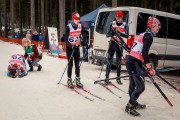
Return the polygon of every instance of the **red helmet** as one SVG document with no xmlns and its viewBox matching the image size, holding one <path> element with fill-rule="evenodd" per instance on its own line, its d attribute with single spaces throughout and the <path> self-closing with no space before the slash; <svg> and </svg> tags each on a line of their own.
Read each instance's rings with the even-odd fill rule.
<svg viewBox="0 0 180 120">
<path fill-rule="evenodd" d="M 157 18 L 153 17 L 149 17 L 147 23 L 147 28 L 151 28 L 157 25 L 160 25 L 161 24 L 159 20 Z"/>
<path fill-rule="evenodd" d="M 121 11 L 117 11 L 116 13 L 116 17 L 122 17 L 123 19 L 123 12 Z"/>
<path fill-rule="evenodd" d="M 80 15 L 76 12 L 75 11 L 72 15 L 72 20 L 76 19 L 74 20 L 80 20 Z"/>
</svg>

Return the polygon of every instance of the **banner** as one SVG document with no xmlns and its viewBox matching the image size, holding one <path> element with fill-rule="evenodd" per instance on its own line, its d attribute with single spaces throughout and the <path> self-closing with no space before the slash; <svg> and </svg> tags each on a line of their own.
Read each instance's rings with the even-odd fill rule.
<svg viewBox="0 0 180 120">
<path fill-rule="evenodd" d="M 49 27 L 48 28 L 48 32 L 49 40 L 49 44 L 50 52 L 52 53 L 59 54 L 60 50 L 59 51 L 58 37 L 57 32 L 57 28 Z"/>
</svg>

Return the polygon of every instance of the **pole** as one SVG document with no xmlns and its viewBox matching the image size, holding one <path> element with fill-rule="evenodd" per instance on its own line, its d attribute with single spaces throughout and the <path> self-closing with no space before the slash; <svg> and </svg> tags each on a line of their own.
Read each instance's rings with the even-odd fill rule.
<svg viewBox="0 0 180 120">
<path fill-rule="evenodd" d="M 67 68 L 70 61 L 75 51 L 75 49 L 74 49 L 71 55 L 67 64 L 61 77 L 58 83 L 56 84 L 60 84 L 61 81 Z"/>
</svg>

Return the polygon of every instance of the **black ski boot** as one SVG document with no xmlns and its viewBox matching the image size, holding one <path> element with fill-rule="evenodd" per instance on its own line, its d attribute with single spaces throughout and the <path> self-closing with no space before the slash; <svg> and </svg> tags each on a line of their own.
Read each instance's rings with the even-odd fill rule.
<svg viewBox="0 0 180 120">
<path fill-rule="evenodd" d="M 69 88 L 70 87 L 72 89 L 74 89 L 74 85 L 73 85 L 71 77 L 70 79 L 69 77 L 67 83 Z"/>
<path fill-rule="evenodd" d="M 77 86 L 83 88 L 83 85 L 80 81 L 80 77 L 76 77 L 75 80 Z"/>
<path fill-rule="evenodd" d="M 141 109 L 145 109 L 146 107 L 146 105 L 137 103 L 135 106 L 135 109 L 140 110 Z"/>
<path fill-rule="evenodd" d="M 111 84 L 111 81 L 109 81 L 109 77 L 106 77 L 104 83 L 105 81 L 105 85 L 107 85 Z"/>
<path fill-rule="evenodd" d="M 30 69 L 27 71 L 29 72 L 33 71 L 33 66 L 30 66 Z"/>
<path fill-rule="evenodd" d="M 37 71 L 41 71 L 42 67 L 39 63 L 39 65 Z"/>
<path fill-rule="evenodd" d="M 121 78 L 117 78 L 116 80 L 119 85 L 122 85 L 123 84 L 120 79 Z"/>
<path fill-rule="evenodd" d="M 140 116 L 140 112 L 139 114 L 135 109 L 135 105 L 133 105 L 129 103 L 128 103 L 125 109 L 125 111 L 129 114 L 133 116 Z"/>
</svg>

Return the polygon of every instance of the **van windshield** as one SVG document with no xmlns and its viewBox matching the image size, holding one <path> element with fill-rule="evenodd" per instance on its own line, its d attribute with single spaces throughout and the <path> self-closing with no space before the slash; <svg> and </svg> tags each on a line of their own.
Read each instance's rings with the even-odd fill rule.
<svg viewBox="0 0 180 120">
<path fill-rule="evenodd" d="M 115 13 L 118 11 L 105 11 L 107 12 L 103 12 L 99 13 L 99 15 L 97 19 L 96 26 L 96 32 L 100 33 L 101 34 L 106 34 L 108 29 L 109 29 L 110 24 L 112 23 L 115 18 Z M 123 11 L 124 15 L 123 21 L 127 23 L 128 23 L 129 13 L 128 11 Z"/>
</svg>

